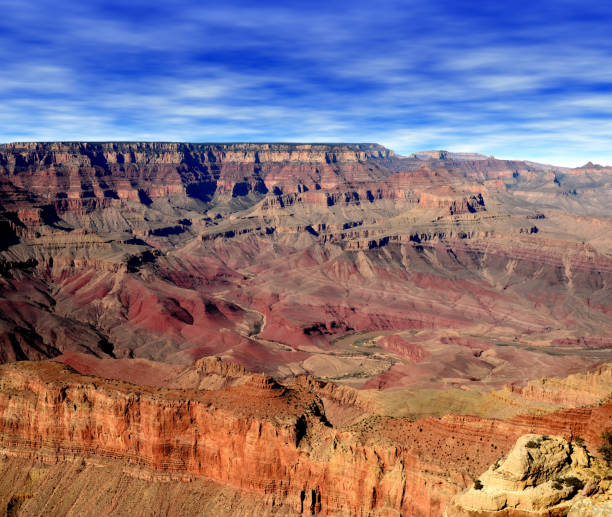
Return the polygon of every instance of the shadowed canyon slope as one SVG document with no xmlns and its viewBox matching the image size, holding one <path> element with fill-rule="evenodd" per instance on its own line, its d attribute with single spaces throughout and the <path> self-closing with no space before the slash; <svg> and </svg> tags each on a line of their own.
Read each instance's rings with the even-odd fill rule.
<svg viewBox="0 0 612 517">
<path fill-rule="evenodd" d="M 74 483 L 89 486 L 97 468 L 104 482 L 135 508 L 163 503 L 161 482 L 186 505 L 175 514 L 190 513 L 200 494 L 208 501 L 204 514 L 234 510 L 240 515 L 314 513 L 356 515 L 441 515 L 450 501 L 525 433 L 580 434 L 593 449 L 610 420 L 612 334 L 612 168 L 590 164 L 574 169 L 460 153 L 429 151 L 403 157 L 377 144 L 11 143 L 0 147 L 0 362 L 56 359 L 1 367 L 0 444 L 6 455 L 0 469 L 22 493 L 0 488 L 4 504 L 35 514 L 47 498 L 54 514 L 65 513 L 62 501 L 52 499 L 60 464 L 69 464 Z M 146 497 L 136 487 L 139 476 L 152 482 Z M 100 495 L 99 511 L 121 507 Z M 114 486 L 119 472 L 131 480 Z M 75 493 L 72 508 L 86 503 Z M 198 485 L 187 494 L 186 478 Z"/>
</svg>

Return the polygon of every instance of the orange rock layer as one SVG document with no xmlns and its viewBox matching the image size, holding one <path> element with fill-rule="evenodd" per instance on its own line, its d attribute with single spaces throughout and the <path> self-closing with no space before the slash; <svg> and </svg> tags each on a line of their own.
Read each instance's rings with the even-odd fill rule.
<svg viewBox="0 0 612 517">
<path fill-rule="evenodd" d="M 541 417 L 517 417 L 507 422 L 455 416 L 411 422 L 404 419 L 373 418 L 349 430 L 335 430 L 326 420 L 321 400 L 304 386 L 284 387 L 264 375 L 248 376 L 243 383 L 215 391 L 155 389 L 81 375 L 57 362 L 8 364 L 0 367 L 0 447 L 10 455 L 36 457 L 55 462 L 76 456 L 107 458 L 177 476 L 200 476 L 250 492 L 271 506 L 281 501 L 298 514 L 396 515 L 398 511 L 405 515 L 439 517 L 453 494 L 467 485 L 480 470 L 508 449 L 519 435 L 529 431 L 582 436 L 592 445 L 603 428 L 612 426 L 612 404 L 593 408 L 581 408 Z"/>
</svg>

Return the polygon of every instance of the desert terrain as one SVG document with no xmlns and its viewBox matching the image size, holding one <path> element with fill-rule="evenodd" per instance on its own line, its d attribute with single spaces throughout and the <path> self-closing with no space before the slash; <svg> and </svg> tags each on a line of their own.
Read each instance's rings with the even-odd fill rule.
<svg viewBox="0 0 612 517">
<path fill-rule="evenodd" d="M 55 142 L 0 145 L 0 341 L 0 417 L 0 510 L 10 515 L 300 515 L 567 515 L 575 505 L 605 505 L 612 495 L 605 462 L 598 451 L 604 432 L 612 426 L 612 168 L 589 163 L 574 169 L 467 153 L 428 151 L 402 157 L 378 144 L 223 144 Z M 499 501 L 498 488 L 474 494 L 474 481 L 499 478 L 491 465 L 506 457 L 508 472 L 538 478 L 534 486 L 556 482 L 510 464 L 527 454 L 521 435 L 543 436 L 541 450 L 565 451 L 553 469 L 593 480 L 591 492 L 566 490 L 554 502 L 545 492 L 493 510 L 490 501 Z"/>
</svg>

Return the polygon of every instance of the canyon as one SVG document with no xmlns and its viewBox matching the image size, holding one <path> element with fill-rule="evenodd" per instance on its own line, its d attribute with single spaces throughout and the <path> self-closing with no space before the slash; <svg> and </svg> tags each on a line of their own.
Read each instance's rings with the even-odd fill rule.
<svg viewBox="0 0 612 517">
<path fill-rule="evenodd" d="M 85 510 L 82 491 L 49 493 L 49 477 L 57 476 L 54 465 L 63 465 L 70 471 L 63 483 L 92 483 L 86 479 L 97 471 L 120 472 L 124 478 L 121 498 L 147 505 L 128 510 L 144 516 L 158 495 L 139 492 L 138 479 L 167 484 L 176 491 L 166 513 L 181 515 L 183 493 L 212 490 L 202 479 L 242 492 L 241 497 L 253 498 L 253 504 L 231 511 L 236 514 L 327 515 L 441 515 L 451 498 L 486 465 L 508 452 L 517 438 L 527 432 L 550 430 L 569 439 L 579 435 L 592 450 L 602 431 L 612 426 L 612 402 L 542 415 L 520 416 L 504 420 L 459 416 L 419 419 L 393 418 L 362 411 L 367 416 L 354 424 L 334 425 L 327 419 L 325 399 L 345 407 L 355 403 L 347 396 L 335 397 L 326 390 L 307 389 L 310 383 L 280 384 L 267 375 L 249 373 L 209 357 L 196 367 L 204 377 L 224 378 L 229 384 L 217 389 L 177 389 L 148 387 L 83 375 L 56 361 L 10 363 L 0 367 L 0 469 L 14 480 L 1 491 L 0 504 L 21 503 L 25 514 L 45 513 L 47 507 L 94 515 L 109 509 L 110 502 L 93 500 Z M 224 504 L 227 491 L 217 496 L 208 494 L 207 505 L 215 509 Z"/>
<path fill-rule="evenodd" d="M 378 144 L 201 144 L 150 142 L 31 142 L 0 145 L 0 364 L 0 485 L 0 507 L 16 514 L 149 514 L 159 505 L 163 514 L 299 515 L 390 515 L 441 516 L 475 479 L 528 432 L 583 439 L 595 459 L 603 432 L 612 427 L 612 168 L 589 163 L 574 169 L 467 153 L 428 151 L 402 157 Z M 105 489 L 88 508 L 86 494 L 98 475 Z M 62 468 L 69 472 L 56 494 Z"/>
</svg>

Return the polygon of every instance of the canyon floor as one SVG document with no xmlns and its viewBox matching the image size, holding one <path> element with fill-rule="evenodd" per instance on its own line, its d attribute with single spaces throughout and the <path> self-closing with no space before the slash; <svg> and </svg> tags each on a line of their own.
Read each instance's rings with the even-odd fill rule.
<svg viewBox="0 0 612 517">
<path fill-rule="evenodd" d="M 435 150 L 404 157 L 376 144 L 218 144 L 57 142 L 0 145 L 0 363 L 0 442 L 4 456 L 0 503 L 11 515 L 131 513 L 172 515 L 213 514 L 442 515 L 456 495 L 466 489 L 523 434 L 532 432 L 584 439 L 595 460 L 603 431 L 612 428 L 610 402 L 612 383 L 612 168 L 589 163 L 576 169 Z M 99 475 L 96 504 L 85 505 Z"/>
</svg>

